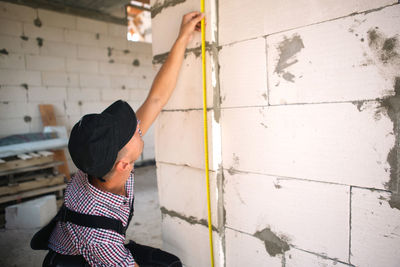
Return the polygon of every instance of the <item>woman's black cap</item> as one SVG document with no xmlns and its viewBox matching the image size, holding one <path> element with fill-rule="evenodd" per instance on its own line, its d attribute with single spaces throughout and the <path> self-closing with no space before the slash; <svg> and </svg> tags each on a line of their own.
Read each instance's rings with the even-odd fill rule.
<svg viewBox="0 0 400 267">
<path fill-rule="evenodd" d="M 101 178 L 111 170 L 116 160 L 118 152 L 123 148 L 136 132 L 137 122 L 136 114 L 127 102 L 119 100 L 112 104 L 100 114 L 89 114 L 82 117 L 73 127 L 69 140 L 68 147 L 72 160 L 77 167 L 84 172 L 97 178 Z"/>
</svg>

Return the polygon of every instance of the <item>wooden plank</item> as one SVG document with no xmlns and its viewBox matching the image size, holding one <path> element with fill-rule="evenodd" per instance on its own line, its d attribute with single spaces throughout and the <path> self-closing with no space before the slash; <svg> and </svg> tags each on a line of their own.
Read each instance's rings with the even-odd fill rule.
<svg viewBox="0 0 400 267">
<path fill-rule="evenodd" d="M 23 168 L 14 169 L 2 172 L 0 172 L 0 176 L 4 176 L 4 175 L 20 173 L 31 171 L 42 170 L 40 169 L 45 169 L 58 166 L 64 163 L 61 161 L 51 161 L 53 162 L 46 163 L 44 164 L 31 166 Z"/>
<path fill-rule="evenodd" d="M 65 154 L 63 150 L 55 150 L 54 152 L 54 156 L 55 160 L 64 162 L 63 163 L 63 164 L 58 166 L 58 171 L 66 176 L 67 180 L 70 180 L 70 174 L 67 161 Z"/>
<path fill-rule="evenodd" d="M 4 186 L 0 187 L 0 196 L 14 194 L 34 189 L 56 185 L 65 183 L 64 182 L 64 177 L 63 173 L 53 177 L 49 177 L 47 178 L 43 176 L 42 177 L 38 177 L 37 180 L 30 181 L 17 184 L 18 185 L 10 186 Z"/>
<path fill-rule="evenodd" d="M 49 104 L 48 105 L 42 104 L 40 105 L 39 106 L 39 112 L 40 110 L 43 126 L 55 126 L 57 125 L 53 107 L 53 105 Z M 65 154 L 63 150 L 58 150 L 54 151 L 55 155 L 54 156 L 55 160 L 64 162 L 64 164 L 59 166 L 58 169 L 59 172 L 64 174 L 69 181 L 70 177 L 70 174 L 67 161 Z"/>
<path fill-rule="evenodd" d="M 39 110 L 41 114 L 41 118 L 42 120 L 43 126 L 57 126 L 56 119 L 54 112 L 53 105 L 49 104 L 42 104 L 40 105 L 39 106 Z"/>
<path fill-rule="evenodd" d="M 64 202 L 64 201 L 63 197 L 62 199 L 58 199 L 56 200 L 57 210 L 60 209 Z"/>
<path fill-rule="evenodd" d="M 27 160 L 21 160 L 23 159 L 7 161 L 3 163 L 0 163 L 0 172 L 8 171 L 17 169 L 22 168 L 48 163 L 53 161 L 55 157 L 51 156 L 45 156 L 47 157 L 34 158 Z"/>
<path fill-rule="evenodd" d="M 66 184 L 62 184 L 62 185 L 53 186 L 51 187 L 47 187 L 29 191 L 24 192 L 8 196 L 6 196 L 0 197 L 0 204 L 3 203 L 9 202 L 15 200 L 26 198 L 34 196 L 40 195 L 51 192 L 54 192 L 65 189 L 67 185 Z"/>
</svg>

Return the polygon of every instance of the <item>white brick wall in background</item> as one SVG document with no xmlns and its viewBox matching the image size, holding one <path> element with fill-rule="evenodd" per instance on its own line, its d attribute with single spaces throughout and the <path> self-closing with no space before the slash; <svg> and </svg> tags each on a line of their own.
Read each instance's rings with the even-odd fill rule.
<svg viewBox="0 0 400 267">
<path fill-rule="evenodd" d="M 64 123 L 68 130 L 85 114 L 91 112 L 99 112 L 114 101 L 121 98 L 129 102 L 137 109 L 149 90 L 156 71 L 152 68 L 151 44 L 132 43 L 126 40 L 127 27 L 120 25 L 40 9 L 36 9 L 4 2 L 0 2 L 0 69 L 0 136 L 36 131 L 41 131 L 41 121 L 37 104 L 54 104 L 58 123 Z M 143 159 L 154 159 L 154 142 L 152 138 L 146 138 L 146 148 Z M 33 24 L 36 18 L 40 19 L 42 26 L 38 27 Z M 134 67 L 132 63 L 135 59 L 139 59 L 140 65 Z M 31 116 L 31 122 L 24 122 L 24 116 Z M 71 171 L 75 170 L 74 166 L 70 165 Z M 151 131 L 146 135 L 153 136 Z M 141 96 L 138 100 L 136 92 Z"/>
</svg>

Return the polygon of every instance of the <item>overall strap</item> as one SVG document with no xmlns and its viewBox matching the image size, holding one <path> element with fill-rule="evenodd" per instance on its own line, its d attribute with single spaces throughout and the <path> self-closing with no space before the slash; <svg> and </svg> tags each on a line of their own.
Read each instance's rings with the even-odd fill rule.
<svg viewBox="0 0 400 267">
<path fill-rule="evenodd" d="M 108 230 L 112 230 L 122 235 L 125 235 L 127 226 L 125 228 L 120 220 L 119 220 L 97 215 L 91 215 L 79 213 L 71 210 L 64 205 L 63 204 L 55 218 L 56 221 L 69 222 L 81 226 L 93 228 L 99 228 Z"/>
</svg>

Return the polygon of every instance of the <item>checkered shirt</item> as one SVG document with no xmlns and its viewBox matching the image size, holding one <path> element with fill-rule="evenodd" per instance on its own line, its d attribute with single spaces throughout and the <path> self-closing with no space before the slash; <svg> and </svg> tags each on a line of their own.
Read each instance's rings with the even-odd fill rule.
<svg viewBox="0 0 400 267">
<path fill-rule="evenodd" d="M 58 222 L 49 240 L 49 248 L 59 253 L 69 255 L 82 255 L 91 266 L 134 266 L 134 260 L 129 250 L 124 247 L 124 243 L 125 237 L 117 232 L 110 230 L 80 226 L 67 222 Z M 125 228 L 127 225 L 130 212 L 130 206 L 133 205 L 134 197 L 134 176 L 132 172 L 125 185 L 127 197 L 107 192 L 101 191 L 89 183 L 87 174 L 79 170 L 69 182 L 66 189 L 64 202 L 66 207 L 77 212 L 92 215 L 98 215 L 120 220 Z"/>
</svg>

